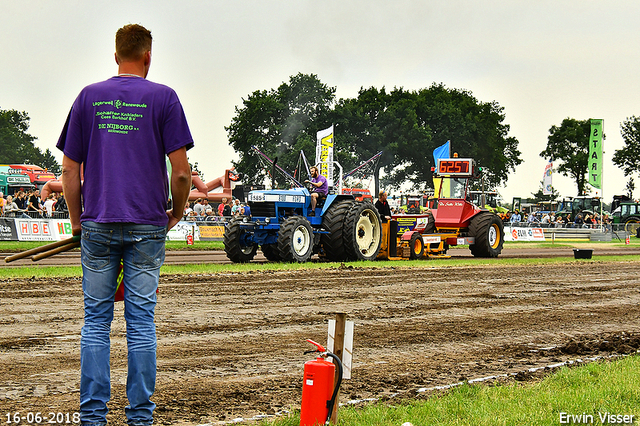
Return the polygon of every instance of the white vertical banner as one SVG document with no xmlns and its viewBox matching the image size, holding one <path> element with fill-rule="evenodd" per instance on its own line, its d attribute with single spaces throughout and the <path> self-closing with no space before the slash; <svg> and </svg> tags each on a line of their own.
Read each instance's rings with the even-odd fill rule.
<svg viewBox="0 0 640 426">
<path fill-rule="evenodd" d="M 551 161 L 549 161 L 545 168 L 543 179 L 543 189 L 542 191 L 543 195 L 552 195 L 553 191 L 552 180 L 552 169 L 553 165 Z"/>
<path fill-rule="evenodd" d="M 334 166 L 333 162 L 334 144 L 334 126 L 332 125 L 331 127 L 317 132 L 316 160 L 315 161 L 319 166 L 319 171 L 327 180 L 328 186 L 334 186 L 333 178 Z"/>
<path fill-rule="evenodd" d="M 342 362 L 343 366 L 343 379 L 351 379 L 353 349 L 354 321 L 345 321 L 345 332 L 344 337 Z M 327 350 L 333 353 L 335 338 L 335 332 L 336 320 L 328 320 L 328 329 Z"/>
</svg>

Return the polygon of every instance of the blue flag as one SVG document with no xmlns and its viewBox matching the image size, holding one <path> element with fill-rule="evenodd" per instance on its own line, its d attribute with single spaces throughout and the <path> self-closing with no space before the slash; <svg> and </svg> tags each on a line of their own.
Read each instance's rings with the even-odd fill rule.
<svg viewBox="0 0 640 426">
<path fill-rule="evenodd" d="M 433 152 L 434 162 L 434 164 L 437 168 L 438 159 L 443 158 L 449 158 L 451 157 L 450 152 L 450 141 L 447 141 L 446 143 L 436 148 Z"/>
</svg>

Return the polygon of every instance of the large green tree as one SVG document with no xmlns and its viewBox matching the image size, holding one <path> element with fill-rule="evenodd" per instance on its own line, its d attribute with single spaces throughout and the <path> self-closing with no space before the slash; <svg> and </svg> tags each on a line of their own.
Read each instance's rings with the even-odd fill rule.
<svg viewBox="0 0 640 426">
<path fill-rule="evenodd" d="M 384 171 L 383 183 L 396 188 L 409 183 L 416 191 L 433 187 L 431 167 L 435 166 L 432 153 L 435 148 L 451 140 L 452 151 L 457 152 L 459 156 L 473 158 L 484 171 L 485 185 L 494 187 L 506 181 L 510 170 L 514 170 L 521 162 L 517 139 L 508 136 L 509 126 L 503 123 L 505 118 L 503 109 L 497 102 L 481 103 L 467 91 L 447 88 L 441 84 L 434 84 L 430 87 L 416 92 L 397 88 L 388 93 L 383 89 L 379 90 L 372 88 L 360 91 L 357 99 L 340 100 L 335 109 L 338 122 L 342 123 L 337 133 L 341 139 L 349 138 L 352 152 L 358 153 L 361 159 L 380 150 L 385 151 L 378 168 Z"/>
<path fill-rule="evenodd" d="M 33 144 L 37 138 L 27 133 L 30 119 L 27 113 L 14 110 L 4 110 L 0 109 L 0 164 L 33 164 L 43 167 L 56 174 L 61 172 L 60 166 L 48 148 L 43 152 Z"/>
<path fill-rule="evenodd" d="M 341 99 L 334 110 L 333 120 L 336 124 L 336 142 L 339 146 L 338 159 L 350 166 L 355 166 L 381 151 L 384 152 L 373 168 L 373 175 L 375 179 L 375 192 L 380 188 L 380 170 L 384 168 L 384 184 L 397 187 L 396 181 L 416 179 L 416 173 L 406 159 L 411 158 L 425 146 L 429 144 L 431 137 L 427 129 L 419 126 L 416 113 L 416 94 L 398 88 L 389 93 L 383 88 L 379 90 L 374 87 L 360 90 L 357 99 Z M 402 175 L 401 179 L 392 176 Z"/>
<path fill-rule="evenodd" d="M 557 171 L 563 175 L 570 177 L 576 182 L 577 188 L 577 195 L 583 195 L 586 188 L 588 167 L 589 140 L 591 125 L 589 119 L 585 120 L 578 120 L 571 118 L 567 118 L 562 121 L 560 126 L 553 125 L 549 130 L 548 142 L 545 150 L 540 153 L 540 156 L 553 162 L 562 161 L 557 166 Z"/>
<path fill-rule="evenodd" d="M 640 118 L 632 116 L 621 123 L 621 134 L 624 141 L 623 149 L 615 150 L 612 161 L 614 164 L 623 170 L 625 176 L 631 176 L 635 173 L 640 173 Z"/>
<path fill-rule="evenodd" d="M 335 100 L 335 89 L 325 85 L 314 75 L 299 74 L 290 78 L 289 82 L 281 84 L 276 90 L 255 91 L 247 99 L 243 99 L 243 107 L 236 107 L 236 115 L 229 126 L 224 129 L 228 132 L 230 144 L 240 156 L 240 160 L 234 163 L 237 170 L 245 175 L 244 182 L 250 184 L 261 184 L 269 174 L 269 170 L 256 152 L 252 149 L 253 145 L 272 159 L 278 158 L 278 165 L 288 172 L 293 171 L 296 167 L 301 149 L 308 155 L 315 154 L 315 141 L 317 131 L 331 125 L 328 114 Z M 277 182 L 281 187 L 286 183 L 282 176 L 278 176 Z M 314 157 L 308 160 L 313 162 Z"/>
<path fill-rule="evenodd" d="M 516 138 L 508 135 L 511 126 L 504 123 L 505 117 L 504 109 L 496 101 L 482 102 L 475 98 L 470 91 L 448 88 L 441 84 L 434 84 L 428 88 L 418 91 L 417 114 L 419 124 L 431 133 L 431 145 L 423 147 L 409 159 L 420 178 L 419 182 L 427 182 L 430 186 L 429 171 L 433 161 L 432 150 L 448 141 L 451 141 L 451 150 L 464 158 L 473 158 L 478 166 L 482 167 L 485 186 L 494 187 L 506 182 L 511 171 L 522 162 L 518 147 L 519 143 Z"/>
<path fill-rule="evenodd" d="M 308 155 L 315 153 L 315 134 L 319 130 L 335 124 L 335 158 L 347 172 L 380 151 L 384 153 L 375 166 L 376 192 L 381 184 L 397 188 L 408 183 L 416 190 L 432 188 L 433 150 L 450 139 L 454 151 L 462 157 L 474 158 L 484 170 L 485 186 L 495 186 L 506 181 L 510 170 L 521 163 L 517 139 L 508 136 L 509 126 L 504 123 L 505 115 L 502 107 L 495 101 L 487 103 L 478 101 L 470 92 L 447 88 L 440 83 L 419 91 L 412 91 L 396 88 L 389 92 L 384 88 L 361 89 L 356 98 L 339 100 L 334 106 L 334 89 L 322 84 L 315 75 L 299 74 L 276 90 L 255 92 L 244 101 L 242 108 L 236 108 L 236 115 L 227 129 L 230 143 L 242 158 L 236 164 L 238 170 L 248 176 L 247 183 L 260 183 L 266 176 L 256 154 L 251 148 L 252 144 L 270 156 L 278 156 L 280 165 L 287 170 L 294 170 L 301 149 Z"/>
</svg>

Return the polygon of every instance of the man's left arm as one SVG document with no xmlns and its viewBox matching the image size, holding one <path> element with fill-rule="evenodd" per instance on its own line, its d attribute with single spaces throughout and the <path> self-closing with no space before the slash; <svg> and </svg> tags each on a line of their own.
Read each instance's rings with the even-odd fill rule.
<svg viewBox="0 0 640 426">
<path fill-rule="evenodd" d="M 185 147 L 182 147 L 168 154 L 172 169 L 171 178 L 171 190 L 174 209 L 167 211 L 168 220 L 168 229 L 170 229 L 178 223 L 182 219 L 184 212 L 184 207 L 187 202 L 191 185 L 191 171 Z"/>
<path fill-rule="evenodd" d="M 80 217 L 82 212 L 81 189 L 81 181 L 80 172 L 81 164 L 71 159 L 65 155 L 62 162 L 62 184 L 71 223 L 73 235 L 80 235 L 81 228 Z"/>
</svg>

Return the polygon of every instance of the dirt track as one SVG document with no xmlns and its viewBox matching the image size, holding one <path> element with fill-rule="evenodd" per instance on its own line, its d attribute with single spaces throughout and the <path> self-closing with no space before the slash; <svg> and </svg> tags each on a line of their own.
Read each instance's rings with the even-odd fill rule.
<svg viewBox="0 0 640 426">
<path fill-rule="evenodd" d="M 200 424 L 273 413 L 300 405 L 303 363 L 313 357 L 302 352 L 310 348 L 305 338 L 326 342 L 326 321 L 342 310 L 355 322 L 354 377 L 343 385 L 342 401 L 367 398 L 384 398 L 400 391 L 400 397 L 423 397 L 415 390 L 492 375 L 519 373 L 516 379 L 527 379 L 527 369 L 590 356 L 633 352 L 640 347 L 640 280 L 637 262 L 604 263 L 567 259 L 567 263 L 541 266 L 457 267 L 438 269 L 336 269 L 324 271 L 272 272 L 162 277 L 156 320 L 159 340 L 156 424 Z M 78 405 L 79 335 L 82 319 L 80 279 L 0 279 L 0 412 L 75 412 Z M 126 354 L 121 303 L 112 328 L 112 398 L 109 424 L 124 425 Z"/>
</svg>

